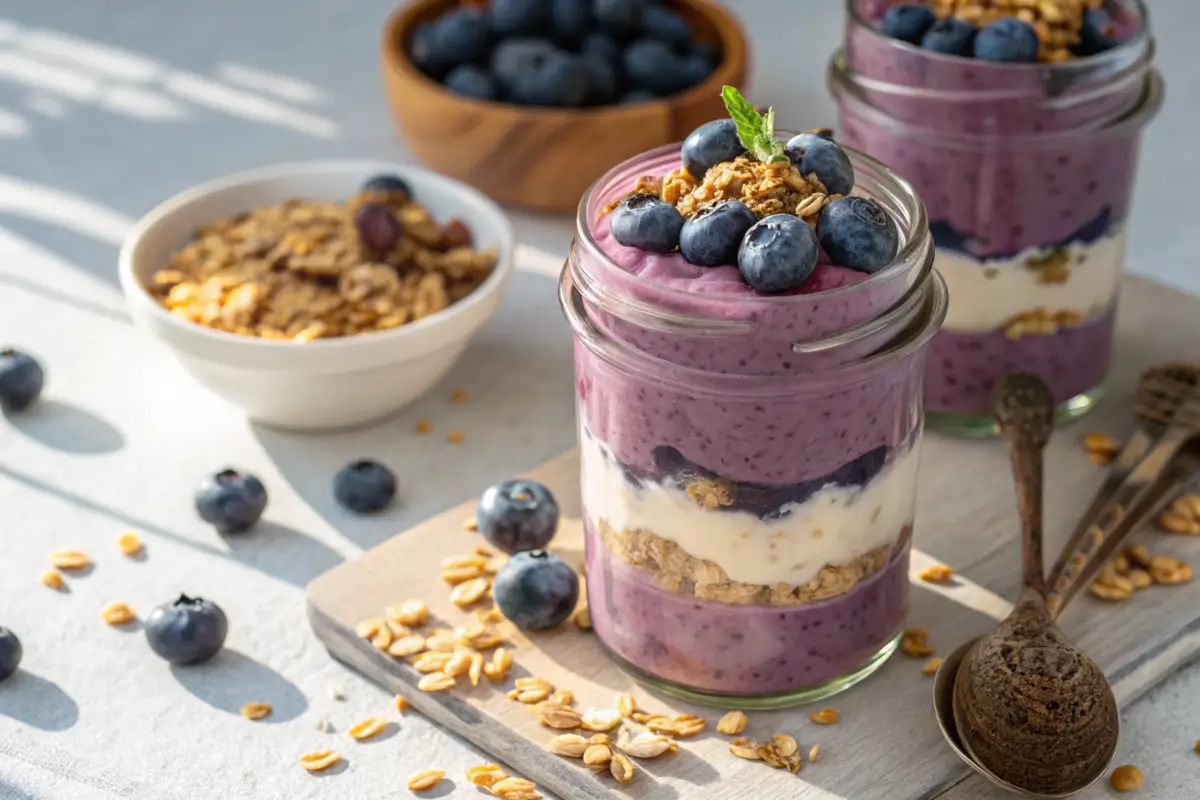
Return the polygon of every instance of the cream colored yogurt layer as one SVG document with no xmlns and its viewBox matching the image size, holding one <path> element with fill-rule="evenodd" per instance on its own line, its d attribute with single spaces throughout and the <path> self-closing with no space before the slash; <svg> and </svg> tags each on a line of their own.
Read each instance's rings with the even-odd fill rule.
<svg viewBox="0 0 1200 800">
<path fill-rule="evenodd" d="M 845 564 L 878 548 L 894 543 L 902 530 L 913 522 L 919 446 L 894 459 L 864 487 L 825 486 L 803 503 L 785 505 L 779 518 L 766 521 L 747 511 L 707 510 L 691 499 L 683 489 L 649 482 L 634 487 L 607 449 L 591 435 L 581 436 L 582 494 L 585 511 L 594 527 L 602 518 L 616 530 L 646 530 L 675 543 L 692 556 L 718 564 L 732 580 L 751 584 L 800 586 L 814 579 L 825 564 Z"/>
<path fill-rule="evenodd" d="M 1031 248 L 1010 259 L 980 261 L 960 253 L 938 250 L 935 257 L 935 266 L 944 278 L 949 290 L 949 307 L 944 326 L 948 329 L 968 331 L 989 331 L 998 329 L 1023 312 L 1040 307 L 1053 311 L 1072 310 L 1087 318 L 1108 307 L 1116 292 L 1123 273 L 1125 241 L 1124 231 L 1118 231 L 1090 244 L 1074 244 L 1065 248 L 1069 256 L 1070 276 L 1064 283 L 1041 283 L 1038 270 L 1030 268 L 1026 263 L 1031 259 L 1044 258 L 1052 252 L 1049 248 Z"/>
</svg>

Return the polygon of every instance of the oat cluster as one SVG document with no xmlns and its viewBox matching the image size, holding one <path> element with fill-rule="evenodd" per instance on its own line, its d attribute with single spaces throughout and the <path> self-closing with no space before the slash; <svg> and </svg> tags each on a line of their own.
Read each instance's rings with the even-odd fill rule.
<svg viewBox="0 0 1200 800">
<path fill-rule="evenodd" d="M 1097 598 L 1112 601 L 1128 600 L 1135 592 L 1156 585 L 1166 586 L 1183 584 L 1191 580 L 1193 570 L 1190 565 L 1172 556 L 1151 554 L 1145 545 L 1139 544 L 1127 548 L 1105 565 L 1089 587 L 1089 592 Z"/>
<path fill-rule="evenodd" d="M 1044 254 L 1028 256 L 1025 260 L 1025 267 L 1036 274 L 1037 282 L 1042 285 L 1058 285 L 1065 284 L 1069 279 L 1071 274 L 1072 258 L 1070 251 L 1066 248 L 1055 248 Z"/>
<path fill-rule="evenodd" d="M 814 579 L 800 586 L 785 584 L 750 584 L 732 580 L 719 564 L 694 557 L 676 543 L 647 530 L 616 530 L 603 518 L 598 521 L 598 530 L 609 551 L 627 563 L 651 574 L 658 585 L 672 592 L 735 605 L 761 605 L 788 606 L 809 603 L 843 594 L 884 567 L 895 548 L 903 547 L 911 535 L 908 528 L 903 531 L 896 545 L 877 548 L 846 563 L 825 565 Z"/>
<path fill-rule="evenodd" d="M 794 214 L 815 224 L 816 216 L 824 205 L 833 199 L 815 174 L 803 175 L 789 159 L 764 164 L 748 156 L 741 156 L 731 161 L 715 165 L 702 177 L 692 176 L 682 167 L 675 169 L 662 178 L 641 178 L 635 186 L 635 193 L 654 193 L 677 208 L 684 217 L 689 217 L 706 208 L 734 200 L 743 202 L 760 218 L 776 214 Z"/>
<path fill-rule="evenodd" d="M 1008 339 L 1017 340 L 1026 336 L 1047 336 L 1079 325 L 1083 319 L 1083 315 L 1077 311 L 1066 309 L 1054 311 L 1043 307 L 1039 307 L 1022 312 L 1011 319 L 1002 326 L 1003 331 Z"/>
<path fill-rule="evenodd" d="M 1003 17 L 1015 17 L 1032 26 L 1037 33 L 1042 45 L 1038 58 L 1043 61 L 1065 61 L 1074 57 L 1071 48 L 1079 43 L 1085 10 L 1101 7 L 1103 0 L 926 0 L 927 4 L 938 17 L 954 16 L 982 27 Z"/>
<path fill-rule="evenodd" d="M 1177 498 L 1159 519 L 1159 525 L 1165 530 L 1172 533 L 1195 536 L 1200 535 L 1200 494 L 1189 494 Z"/>
<path fill-rule="evenodd" d="M 167 267 L 153 275 L 148 289 L 165 308 L 189 321 L 226 332 L 269 339 L 301 342 L 391 329 L 436 313 L 471 293 L 490 274 L 496 263 L 496 252 L 472 249 L 470 231 L 458 219 L 441 226 L 426 208 L 404 197 L 386 193 L 363 193 L 344 204 L 294 199 L 201 226 L 190 243 L 173 255 Z M 354 223 L 354 213 L 363 202 L 388 202 L 403 230 L 394 247 L 387 252 L 369 250 L 361 241 Z"/>
</svg>

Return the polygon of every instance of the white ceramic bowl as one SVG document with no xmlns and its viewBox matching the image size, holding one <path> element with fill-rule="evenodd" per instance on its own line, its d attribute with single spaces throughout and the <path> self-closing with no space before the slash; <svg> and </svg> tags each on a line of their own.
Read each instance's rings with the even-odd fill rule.
<svg viewBox="0 0 1200 800">
<path fill-rule="evenodd" d="M 275 427 L 314 430 L 354 426 L 388 416 L 431 388 L 456 363 L 474 334 L 494 314 L 512 274 L 514 238 L 510 222 L 500 207 L 472 188 L 431 172 L 385 161 L 329 160 L 289 164 L 248 171 L 200 185 L 161 203 L 138 222 L 121 249 L 119 267 L 121 285 L 134 323 L 167 345 L 188 372 L 203 386 L 243 409 L 252 420 Z M 381 173 L 395 173 L 409 182 L 417 199 L 440 222 L 460 217 L 472 231 L 475 248 L 497 248 L 499 260 L 492 274 L 470 295 L 436 314 L 391 330 L 303 343 L 259 339 L 205 328 L 166 311 L 145 289 L 147 281 L 191 238 L 198 225 L 294 197 L 336 201 L 353 196 L 368 177 Z"/>
</svg>

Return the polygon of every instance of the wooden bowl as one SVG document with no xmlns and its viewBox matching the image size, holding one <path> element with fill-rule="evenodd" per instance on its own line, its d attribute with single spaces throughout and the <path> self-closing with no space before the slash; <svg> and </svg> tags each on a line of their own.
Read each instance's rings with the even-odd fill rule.
<svg viewBox="0 0 1200 800">
<path fill-rule="evenodd" d="M 414 0 L 401 6 L 385 23 L 382 39 L 382 68 L 386 95 L 402 138 L 421 161 L 432 169 L 470 184 L 502 203 L 553 212 L 573 212 L 585 190 L 609 168 L 635 155 L 685 138 L 696 126 L 727 114 L 719 93 L 724 84 L 742 87 L 748 71 L 748 43 L 742 25 L 719 3 L 708 0 L 675 0 L 673 6 L 688 21 L 698 39 L 721 44 L 722 62 L 704 82 L 671 97 L 640 103 L 578 109 L 542 108 L 474 100 L 453 93 L 422 73 L 407 56 L 409 40 L 415 28 L 460 4 L 457 0 Z"/>
</svg>

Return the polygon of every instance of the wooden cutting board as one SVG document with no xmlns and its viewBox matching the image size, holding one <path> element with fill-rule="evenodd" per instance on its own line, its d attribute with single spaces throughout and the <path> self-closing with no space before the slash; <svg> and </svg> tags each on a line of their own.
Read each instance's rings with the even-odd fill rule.
<svg viewBox="0 0 1200 800">
<path fill-rule="evenodd" d="M 811 708 L 751 713 L 747 736 L 765 738 L 778 731 L 794 735 L 804 751 L 819 744 L 820 758 L 795 775 L 734 757 L 714 727 L 721 713 L 650 694 L 608 660 L 591 634 L 570 626 L 528 639 L 510 629 L 516 664 L 504 685 L 481 684 L 436 694 L 416 690 L 421 675 L 406 663 L 380 652 L 354 634 L 355 624 L 408 597 L 425 599 L 437 619 L 451 627 L 472 618 L 449 602 L 447 586 L 439 579 L 439 564 L 446 556 L 468 552 L 483 541 L 462 524 L 475 512 L 473 498 L 317 578 L 308 588 L 309 617 L 317 634 L 336 658 L 409 700 L 421 712 L 486 751 L 509 769 L 567 800 L 714 798 L 729 800 L 793 797 L 805 800 L 920 800 L 955 796 L 968 771 L 941 741 L 930 707 L 931 680 L 921 674 L 922 661 L 896 654 L 874 677 L 828 702 L 842 713 L 838 725 L 817 726 L 807 718 Z M 929 628 L 931 644 L 944 655 L 966 638 L 985 632 L 1006 614 L 1019 582 L 1015 504 L 1005 451 L 997 442 L 954 440 L 930 434 L 925 437 L 913 565 L 914 585 L 910 625 Z M 1152 363 L 1200 355 L 1200 300 L 1139 279 L 1128 280 L 1122 301 L 1118 353 L 1109 398 L 1085 423 L 1059 431 L 1047 452 L 1047 527 L 1052 555 L 1104 473 L 1086 458 L 1079 443 L 1085 429 L 1121 435 L 1130 427 L 1131 396 L 1138 374 Z M 708 732 L 684 742 L 679 753 L 641 761 L 633 782 L 618 785 L 609 775 L 595 776 L 579 762 L 550 755 L 543 746 L 556 733 L 541 726 L 525 706 L 504 697 L 513 677 L 536 674 L 575 694 L 579 708 L 612 708 L 616 692 L 631 691 L 646 710 L 664 714 L 696 713 L 709 720 Z M 1110 606 L 1083 594 L 1063 618 L 1064 630 L 1106 669 L 1121 704 L 1127 704 L 1200 651 L 1200 580 L 1184 586 L 1145 590 L 1126 603 Z M 556 493 L 566 519 L 553 547 L 572 564 L 582 563 L 577 454 L 572 451 L 528 473 Z M 1146 530 L 1139 536 L 1152 550 L 1200 561 L 1200 540 Z M 914 574 L 933 561 L 953 565 L 960 575 L 952 586 L 920 583 Z"/>
</svg>

